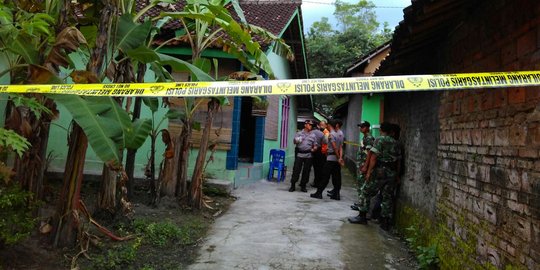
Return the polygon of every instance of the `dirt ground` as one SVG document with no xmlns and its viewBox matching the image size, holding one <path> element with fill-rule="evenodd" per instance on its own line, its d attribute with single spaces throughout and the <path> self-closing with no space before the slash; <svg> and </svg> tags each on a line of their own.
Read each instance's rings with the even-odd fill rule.
<svg viewBox="0 0 540 270">
<path fill-rule="evenodd" d="M 114 224 L 115 222 L 97 221 L 119 236 L 131 236 L 130 240 L 119 242 L 112 241 L 92 227 L 88 230 L 91 240 L 87 253 L 79 254 L 77 261 L 72 259 L 82 250 L 80 246 L 70 249 L 53 249 L 50 244 L 49 237 L 36 232 L 28 239 L 14 246 L 5 247 L 0 249 L 0 270 L 23 269 L 69 269 L 73 266 L 80 269 L 183 269 L 195 260 L 200 241 L 205 237 L 213 221 L 227 210 L 229 206 L 235 199 L 214 190 L 206 190 L 208 205 L 212 208 L 206 208 L 199 211 L 180 208 L 174 199 L 163 198 L 157 208 L 148 206 L 149 194 L 147 186 L 143 183 L 137 183 L 133 203 L 135 211 L 133 222 Z M 87 182 L 83 184 L 81 196 L 86 205 L 90 208 L 95 204 L 96 196 L 99 189 L 99 182 Z M 49 215 L 54 211 L 56 194 L 49 194 L 46 203 L 41 212 L 43 217 Z M 50 185 L 54 191 L 60 190 L 60 181 L 51 181 Z"/>
</svg>

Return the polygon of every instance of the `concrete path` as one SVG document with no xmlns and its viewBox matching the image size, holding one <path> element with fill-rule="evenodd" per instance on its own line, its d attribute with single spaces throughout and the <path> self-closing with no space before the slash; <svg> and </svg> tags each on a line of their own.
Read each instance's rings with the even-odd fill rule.
<svg viewBox="0 0 540 270">
<path fill-rule="evenodd" d="M 348 208 L 356 196 L 356 190 L 351 186 L 343 188 L 341 201 L 332 200 L 327 197 L 322 200 L 310 198 L 309 194 L 315 191 L 312 187 L 307 193 L 297 191 L 292 193 L 287 192 L 291 182 L 279 183 L 262 181 L 237 189 L 233 193 L 238 199 L 224 215 L 217 219 L 201 249 L 196 263 L 190 266 L 191 270 L 224 269 L 335 269 L 414 269 L 410 262 L 410 255 L 399 240 L 383 231 L 373 222 L 367 226 L 351 224 L 347 222 L 347 217 L 358 213 Z M 344 173 L 344 182 L 351 183 L 351 176 Z"/>
</svg>

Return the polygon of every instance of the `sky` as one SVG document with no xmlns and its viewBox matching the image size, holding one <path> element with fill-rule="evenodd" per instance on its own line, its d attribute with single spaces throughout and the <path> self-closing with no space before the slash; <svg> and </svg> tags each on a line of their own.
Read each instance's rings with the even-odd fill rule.
<svg viewBox="0 0 540 270">
<path fill-rule="evenodd" d="M 335 25 L 336 21 L 333 17 L 334 8 L 333 4 L 334 0 L 303 0 L 302 5 L 302 12 L 304 24 L 304 31 L 307 33 L 314 22 L 319 20 L 323 17 L 328 17 L 330 22 Z M 411 4 L 411 0 L 370 0 L 378 8 L 375 8 L 377 19 L 381 24 L 384 22 L 388 22 L 390 30 L 393 30 L 403 18 L 403 8 Z M 353 3 L 357 3 L 359 0 L 344 0 L 344 2 Z M 398 7 L 400 8 L 393 8 Z"/>
</svg>

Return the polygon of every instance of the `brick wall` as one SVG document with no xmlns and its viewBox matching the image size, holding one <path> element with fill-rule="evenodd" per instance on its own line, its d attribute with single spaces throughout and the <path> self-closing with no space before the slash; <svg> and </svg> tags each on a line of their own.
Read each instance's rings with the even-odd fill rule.
<svg viewBox="0 0 540 270">
<path fill-rule="evenodd" d="M 514 265 L 540 270 L 540 87 L 533 88 L 487 89 L 471 91 L 450 91 L 441 93 L 411 94 L 391 94 L 386 96 L 385 120 L 399 122 L 402 126 L 406 152 L 406 173 L 402 191 L 403 198 L 428 213 L 435 210 L 435 216 L 451 235 L 456 237 L 453 244 L 464 243 L 469 261 L 485 266 L 490 264 L 498 268 Z M 512 1 L 496 0 L 492 1 L 480 1 L 467 11 L 462 21 L 437 46 L 437 55 L 431 59 L 437 63 L 422 71 L 428 73 L 477 72 L 493 71 L 536 70 L 540 69 L 540 1 Z M 430 192 L 435 188 L 436 196 Z M 430 116 L 438 118 L 433 122 Z"/>
<path fill-rule="evenodd" d="M 439 140 L 439 127 L 438 114 L 439 94 L 435 93 L 398 93 L 385 96 L 385 106 L 384 117 L 386 121 L 399 124 L 401 128 L 401 136 L 400 140 L 403 144 L 404 152 L 404 175 L 402 176 L 401 195 L 401 199 L 415 207 L 421 208 L 421 211 L 433 217 L 436 204 L 436 186 L 438 181 L 437 168 L 437 147 Z"/>
<path fill-rule="evenodd" d="M 465 237 L 476 237 L 476 251 L 478 260 L 490 263 L 501 268 L 509 264 L 525 266 L 529 269 L 540 269 L 540 163 L 539 159 L 540 143 L 540 88 L 515 88 L 511 89 L 490 89 L 475 91 L 456 91 L 444 93 L 441 98 L 440 119 L 440 143 L 438 152 L 440 180 L 437 192 L 441 209 L 454 232 L 463 230 L 458 217 L 465 217 L 469 224 L 479 229 L 471 235 L 471 227 Z M 468 72 L 498 70 L 537 70 L 540 65 L 540 37 L 539 33 L 540 3 L 533 1 L 499 1 L 485 2 L 474 9 L 461 28 L 448 40 L 446 70 Z"/>
</svg>

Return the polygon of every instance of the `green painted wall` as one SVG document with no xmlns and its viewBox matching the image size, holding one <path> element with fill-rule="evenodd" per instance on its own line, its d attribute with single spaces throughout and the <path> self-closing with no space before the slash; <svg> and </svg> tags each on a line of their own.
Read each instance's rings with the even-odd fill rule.
<svg viewBox="0 0 540 270">
<path fill-rule="evenodd" d="M 62 106 L 58 104 L 58 109 L 60 112 L 60 118 L 54 121 L 50 131 L 50 138 L 47 151 L 48 153 L 52 152 L 53 159 L 50 164 L 49 171 L 62 172 L 64 169 L 68 150 L 67 141 L 68 129 L 72 119 L 68 111 Z M 144 177 L 144 169 L 150 155 L 150 138 L 147 139 L 143 146 L 138 150 L 135 163 L 135 177 L 142 178 Z M 101 175 L 103 164 L 89 145 L 86 156 L 85 171 L 88 174 Z M 165 148 L 159 136 L 156 145 L 156 168 L 158 168 L 162 158 Z M 151 118 L 151 111 L 143 104 L 141 112 L 141 118 Z M 159 110 L 155 115 L 156 125 L 165 114 L 167 110 Z M 161 126 L 162 129 L 168 125 L 168 121 L 166 119 Z"/>
<path fill-rule="evenodd" d="M 372 96 L 368 95 L 362 95 L 362 106 L 361 119 L 370 122 L 372 135 L 376 137 L 380 135 L 379 127 L 380 123 L 381 113 L 381 104 L 384 98 L 383 94 L 373 94 Z M 364 137 L 360 132 L 360 140 Z"/>
<path fill-rule="evenodd" d="M 289 113 L 289 131 L 288 142 L 286 152 L 286 163 L 288 167 L 291 171 L 294 160 L 294 148 L 293 139 L 296 132 L 296 112 L 295 97 L 291 97 L 291 105 Z M 271 149 L 280 149 L 280 140 L 265 140 L 264 159 L 263 163 L 264 163 L 263 175 L 265 178 L 268 174 L 269 164 L 269 153 Z M 278 123 L 281 123 L 283 121 L 282 116 L 282 101 L 280 98 L 279 111 L 279 116 Z M 281 125 L 279 125 L 278 132 L 278 138 L 281 138 L 282 131 L 281 129 Z"/>
<path fill-rule="evenodd" d="M 292 142 L 296 129 L 296 105 L 295 98 L 293 95 L 290 102 L 289 121 L 289 139 L 288 148 L 286 149 L 287 155 L 287 167 L 292 169 L 292 163 L 294 160 L 294 146 Z M 281 57 L 271 51 L 267 56 L 270 62 L 275 75 L 276 79 L 288 79 L 292 77 L 290 70 L 289 62 L 285 58 Z M 280 98 L 278 117 L 279 115 L 278 124 L 278 140 L 269 140 L 265 139 L 263 166 L 263 176 L 265 179 L 268 174 L 269 164 L 269 153 L 271 149 L 280 149 L 280 141 L 282 130 L 281 131 L 282 113 L 282 101 Z"/>
</svg>

